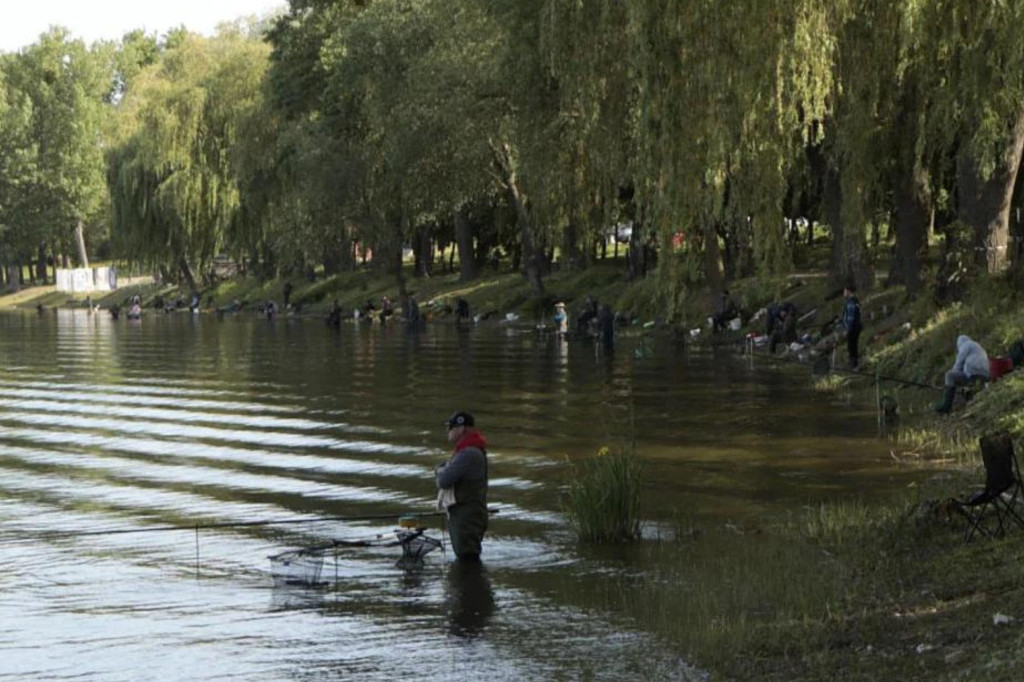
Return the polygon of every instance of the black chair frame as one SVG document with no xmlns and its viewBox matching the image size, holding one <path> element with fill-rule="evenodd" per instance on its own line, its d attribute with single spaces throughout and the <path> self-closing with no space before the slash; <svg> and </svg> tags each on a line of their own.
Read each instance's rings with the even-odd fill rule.
<svg viewBox="0 0 1024 682">
<path fill-rule="evenodd" d="M 1017 506 L 1019 502 L 1024 502 L 1024 485 L 1010 435 L 1005 431 L 979 439 L 986 476 L 985 487 L 962 500 L 953 499 L 954 507 L 967 519 L 967 526 L 964 532 L 964 541 L 968 542 L 977 534 L 993 537 L 1005 535 L 1007 527 L 1014 524 L 1024 529 L 1024 516 Z M 991 523 L 992 516 L 996 522 Z"/>
</svg>

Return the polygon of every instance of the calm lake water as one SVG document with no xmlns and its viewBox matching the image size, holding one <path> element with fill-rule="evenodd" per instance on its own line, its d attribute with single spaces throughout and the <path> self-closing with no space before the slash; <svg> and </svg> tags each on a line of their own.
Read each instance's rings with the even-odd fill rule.
<svg viewBox="0 0 1024 682">
<path fill-rule="evenodd" d="M 412 335 L 400 325 L 345 325 L 337 332 L 314 320 L 150 313 L 139 323 L 79 310 L 0 314 L 0 680 L 563 680 L 692 679 L 685 663 L 639 623 L 592 598 L 602 584 L 625 571 L 644 573 L 628 552 L 596 553 L 576 546 L 559 503 L 569 461 L 632 441 L 645 465 L 647 535 L 663 537 L 682 515 L 699 525 L 745 524 L 817 501 L 894 494 L 923 473 L 894 466 L 870 407 L 812 391 L 807 371 L 757 362 L 753 367 L 730 351 L 686 350 L 667 337 L 620 340 L 614 358 L 601 357 L 592 346 L 495 324 L 463 330 L 441 323 Z M 396 568 L 397 547 L 343 547 L 325 568 L 335 588 L 274 587 L 268 555 L 334 539 L 362 539 L 393 532 L 394 521 L 316 521 L 320 519 L 431 510 L 435 493 L 430 472 L 448 451 L 441 421 L 456 409 L 471 409 L 491 444 L 491 504 L 498 509 L 484 547 L 485 570 L 466 572 L 441 551 L 429 555 L 422 572 L 408 574 Z M 168 526 L 182 530 L 117 533 Z M 310 521 L 264 526 L 263 521 Z"/>
</svg>

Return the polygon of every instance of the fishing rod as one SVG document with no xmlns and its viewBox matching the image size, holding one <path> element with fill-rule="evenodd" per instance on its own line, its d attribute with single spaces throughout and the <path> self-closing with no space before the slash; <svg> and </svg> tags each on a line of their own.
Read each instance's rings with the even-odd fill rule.
<svg viewBox="0 0 1024 682">
<path fill-rule="evenodd" d="M 932 384 L 928 384 L 902 378 L 877 374 L 856 369 L 835 367 L 830 365 L 830 372 L 842 373 L 863 376 L 878 380 L 901 384 L 914 387 L 942 391 L 943 387 Z M 758 354 L 767 359 L 788 362 L 805 366 L 812 366 L 813 363 L 803 361 L 796 357 L 781 355 L 773 355 L 767 351 L 757 352 L 753 344 L 747 339 L 739 339 L 726 342 L 716 345 L 737 345 L 742 342 L 745 346 L 745 350 L 752 355 Z"/>
<path fill-rule="evenodd" d="M 880 381 L 886 381 L 903 384 L 914 387 L 923 388 L 942 391 L 943 387 L 932 384 L 927 384 L 896 377 L 891 377 L 850 368 L 833 368 L 832 371 L 869 377 L 878 379 Z"/>
<path fill-rule="evenodd" d="M 201 523 L 186 525 L 167 525 L 144 528 L 116 529 L 106 529 L 90 531 L 66 531 L 44 532 L 28 537 L 0 537 L 0 542 L 12 542 L 42 539 L 46 540 L 82 537 L 123 535 L 128 534 L 180 531 L 194 531 L 252 527 L 261 527 L 332 522 L 354 522 L 386 520 L 407 518 L 422 519 L 445 516 L 445 512 L 434 511 L 432 512 L 411 512 L 349 516 L 331 516 L 315 518 L 206 523 Z M 488 508 L 490 514 L 500 513 L 500 508 Z"/>
<path fill-rule="evenodd" d="M 830 372 L 862 376 L 874 379 L 878 381 L 885 381 L 915 387 L 943 391 L 942 387 L 931 384 L 927 384 L 897 377 L 887 376 L 851 368 L 842 368 L 831 366 Z M 812 366 L 813 363 L 803 361 L 798 358 L 789 356 L 774 356 L 766 352 L 762 354 L 764 358 L 790 362 L 804 366 Z"/>
</svg>

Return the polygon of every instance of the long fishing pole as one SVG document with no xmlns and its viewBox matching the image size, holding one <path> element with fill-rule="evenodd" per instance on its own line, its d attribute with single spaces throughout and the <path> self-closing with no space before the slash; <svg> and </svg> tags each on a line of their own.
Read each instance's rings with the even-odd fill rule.
<svg viewBox="0 0 1024 682">
<path fill-rule="evenodd" d="M 182 531 L 195 531 L 234 528 L 305 524 L 331 522 L 355 522 L 397 519 L 402 517 L 423 518 L 431 518 L 445 515 L 440 510 L 430 512 L 408 512 L 351 516 L 329 516 L 314 518 L 271 520 L 263 520 L 182 525 L 168 525 L 143 528 L 115 529 L 106 529 L 90 531 L 63 531 L 45 532 L 26 537 L 0 537 L 0 542 L 20 541 L 42 539 L 54 539 L 161 532 Z M 500 513 L 500 508 L 489 508 L 488 513 L 495 514 Z"/>
<path fill-rule="evenodd" d="M 944 390 L 941 386 L 923 383 L 898 377 L 886 376 L 850 368 L 829 367 L 831 372 L 860 375 L 883 381 L 893 382 L 915 387 L 936 390 Z M 752 356 L 757 354 L 767 359 L 790 362 L 804 366 L 811 366 L 812 364 L 795 357 L 783 355 L 774 355 L 767 351 L 757 352 L 751 344 L 744 344 L 750 346 L 748 351 Z M 713 345 L 737 345 L 745 340 L 735 340 Z"/>
</svg>

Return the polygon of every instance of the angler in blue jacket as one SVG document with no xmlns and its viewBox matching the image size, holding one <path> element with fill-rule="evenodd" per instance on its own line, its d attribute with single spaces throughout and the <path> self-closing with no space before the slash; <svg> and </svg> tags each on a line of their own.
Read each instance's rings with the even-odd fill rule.
<svg viewBox="0 0 1024 682">
<path fill-rule="evenodd" d="M 850 369 L 856 369 L 859 364 L 859 337 L 862 330 L 862 326 L 860 305 L 853 285 L 847 285 L 844 289 L 845 302 L 840 320 L 841 326 L 845 329 Z"/>
</svg>

